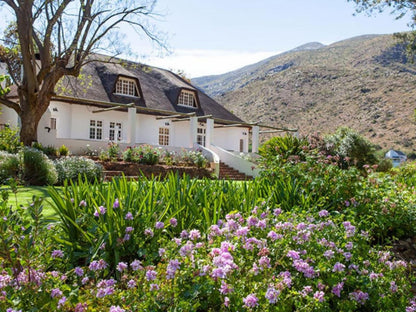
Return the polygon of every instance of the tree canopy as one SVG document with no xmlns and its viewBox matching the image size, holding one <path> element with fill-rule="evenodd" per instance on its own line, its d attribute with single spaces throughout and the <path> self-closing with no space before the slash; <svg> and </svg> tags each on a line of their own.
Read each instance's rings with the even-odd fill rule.
<svg viewBox="0 0 416 312">
<path fill-rule="evenodd" d="M 356 5 L 358 13 L 366 12 L 370 14 L 383 12 L 385 10 L 390 10 L 392 14 L 396 16 L 396 19 L 400 19 L 408 15 L 411 19 L 408 25 L 413 30 L 405 33 L 398 33 L 394 35 L 406 45 L 407 51 L 408 56 L 414 61 L 416 56 L 416 31 L 414 30 L 416 25 L 416 0 L 346 0 L 349 2 L 354 2 Z"/>
<path fill-rule="evenodd" d="M 154 14 L 155 0 L 5 0 L 0 0 L 0 7 L 8 9 L 12 13 L 14 20 L 5 33 L 0 48 L 0 61 L 7 64 L 8 72 L 16 89 L 6 94 L 0 94 L 0 103 L 12 108 L 19 114 L 21 121 L 21 138 L 24 144 L 28 145 L 37 140 L 37 126 L 41 117 L 48 107 L 58 81 L 64 76 L 78 76 L 83 65 L 91 60 L 91 53 L 98 52 L 109 54 L 113 56 L 125 51 L 120 39 L 120 28 L 123 24 L 130 26 L 131 31 L 137 32 L 137 36 L 143 34 L 158 44 L 163 45 L 160 35 L 151 26 L 150 19 Z"/>
</svg>

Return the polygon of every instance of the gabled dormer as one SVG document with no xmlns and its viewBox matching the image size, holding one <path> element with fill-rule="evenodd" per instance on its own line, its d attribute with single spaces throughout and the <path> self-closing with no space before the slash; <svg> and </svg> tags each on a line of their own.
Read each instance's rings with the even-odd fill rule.
<svg viewBox="0 0 416 312">
<path fill-rule="evenodd" d="M 178 97 L 177 104 L 181 106 L 189 107 L 194 108 L 198 108 L 198 97 L 196 92 L 192 90 L 183 89 L 182 88 Z"/>
<path fill-rule="evenodd" d="M 141 91 L 139 81 L 135 78 L 128 77 L 124 76 L 118 76 L 114 89 L 114 94 L 117 95 L 127 96 L 140 98 L 141 97 Z"/>
</svg>

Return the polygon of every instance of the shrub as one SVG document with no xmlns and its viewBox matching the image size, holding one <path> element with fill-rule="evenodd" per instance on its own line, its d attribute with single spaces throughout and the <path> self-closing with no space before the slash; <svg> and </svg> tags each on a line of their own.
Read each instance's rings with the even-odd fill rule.
<svg viewBox="0 0 416 312">
<path fill-rule="evenodd" d="M 10 153 L 17 153 L 18 151 L 23 145 L 20 141 L 18 130 L 19 132 L 19 129 L 13 129 L 7 126 L 0 130 L 0 150 L 9 152 Z"/>
<path fill-rule="evenodd" d="M 4 151 L 0 151 L 0 184 L 6 184 L 8 179 L 12 178 L 14 179 L 18 179 L 20 175 L 20 161 L 18 155 L 9 153 Z"/>
<path fill-rule="evenodd" d="M 190 150 L 192 151 L 186 151 L 186 150 L 182 152 L 180 160 L 181 159 L 186 165 L 190 165 L 192 166 L 194 165 L 198 167 L 198 168 L 202 168 L 206 166 L 208 162 L 208 161 L 203 155 L 200 151 L 196 151 Z"/>
<path fill-rule="evenodd" d="M 110 159 L 110 160 L 115 161 L 119 158 L 120 154 L 120 148 L 118 144 L 116 143 L 111 142 L 109 145 L 107 152 Z"/>
<path fill-rule="evenodd" d="M 77 180 L 79 176 L 83 179 L 92 182 L 96 179 L 99 181 L 102 179 L 103 174 L 103 170 L 101 165 L 95 163 L 93 160 L 82 157 L 65 157 L 55 161 L 55 165 L 58 173 L 58 183 L 62 185 L 65 180 Z"/>
<path fill-rule="evenodd" d="M 58 178 L 57 172 L 55 167 L 53 163 L 42 151 L 32 148 L 25 147 L 22 152 L 23 178 L 25 182 L 31 185 L 52 185 L 56 183 Z"/>
<path fill-rule="evenodd" d="M 340 127 L 333 135 L 329 135 L 324 139 L 326 144 L 326 153 L 333 156 L 340 156 L 340 167 L 345 168 L 352 164 L 361 170 L 364 165 L 369 165 L 376 164 L 378 161 L 375 155 L 375 146 L 356 132 L 349 128 L 345 127 Z"/>
<path fill-rule="evenodd" d="M 63 145 L 59 148 L 58 152 L 59 150 L 59 155 L 62 156 L 68 156 L 69 154 L 69 149 L 64 145 Z"/>
<path fill-rule="evenodd" d="M 128 162 L 132 162 L 133 158 L 133 149 L 130 147 L 129 147 L 122 153 L 122 157 L 124 161 Z"/>
<path fill-rule="evenodd" d="M 259 155 L 263 158 L 263 162 L 276 162 L 285 163 L 289 158 L 294 157 L 304 160 L 305 152 L 308 148 L 309 144 L 308 140 L 305 138 L 298 138 L 292 135 L 287 135 L 283 137 L 274 137 L 263 144 L 259 149 Z"/>
<path fill-rule="evenodd" d="M 41 151 L 46 155 L 49 157 L 57 157 L 59 156 L 59 152 L 58 149 L 53 146 L 47 145 L 49 146 L 43 147 L 42 147 Z"/>
<path fill-rule="evenodd" d="M 158 163 L 160 155 L 160 150 L 149 145 L 141 145 L 133 148 L 133 153 L 132 160 L 133 162 L 137 162 L 141 164 L 153 165 L 157 163 Z"/>
</svg>

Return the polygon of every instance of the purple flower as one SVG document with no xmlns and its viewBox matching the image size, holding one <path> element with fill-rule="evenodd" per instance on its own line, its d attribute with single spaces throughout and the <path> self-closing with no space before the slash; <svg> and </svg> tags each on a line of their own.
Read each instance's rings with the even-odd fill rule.
<svg viewBox="0 0 416 312">
<path fill-rule="evenodd" d="M 159 221 L 157 223 L 156 221 L 155 228 L 158 229 L 163 229 L 164 227 L 164 223 Z"/>
<path fill-rule="evenodd" d="M 133 220 L 133 216 L 131 212 L 128 212 L 125 216 L 125 220 Z"/>
<path fill-rule="evenodd" d="M 118 198 L 116 198 L 113 204 L 113 208 L 119 208 L 120 206 Z"/>
<path fill-rule="evenodd" d="M 328 259 L 334 258 L 333 257 L 335 253 L 333 252 L 335 251 L 330 250 L 326 250 L 328 251 L 325 251 L 323 255 Z"/>
<path fill-rule="evenodd" d="M 152 283 L 151 285 L 150 283 L 150 291 L 155 291 L 160 289 L 159 285 L 157 284 Z"/>
<path fill-rule="evenodd" d="M 325 300 L 324 295 L 326 294 L 322 291 L 318 291 L 314 293 L 314 298 L 320 302 L 326 301 Z"/>
<path fill-rule="evenodd" d="M 177 225 L 177 219 L 175 218 L 171 218 L 169 221 L 169 222 L 172 227 L 176 227 Z"/>
<path fill-rule="evenodd" d="M 269 302 L 269 303 L 273 304 L 277 302 L 278 298 L 279 294 L 280 296 L 280 291 L 275 289 L 276 288 L 270 287 L 269 287 L 266 292 L 265 297 Z"/>
<path fill-rule="evenodd" d="M 124 262 L 119 262 L 117 266 L 117 270 L 120 272 L 122 272 L 128 268 L 128 264 Z"/>
<path fill-rule="evenodd" d="M 233 290 L 233 288 L 228 284 L 222 280 L 221 282 L 221 286 L 219 290 L 221 294 L 228 294 L 232 292 Z"/>
<path fill-rule="evenodd" d="M 357 301 L 358 303 L 365 304 L 365 300 L 366 302 L 369 298 L 369 297 L 368 293 L 363 292 L 360 290 L 358 290 L 358 291 L 350 293 L 349 295 L 351 299 Z"/>
<path fill-rule="evenodd" d="M 103 206 L 101 206 L 98 208 L 101 215 L 104 215 L 106 212 L 106 208 Z"/>
<path fill-rule="evenodd" d="M 57 306 L 59 310 L 63 305 L 64 305 L 66 301 L 66 297 L 65 296 L 61 298 L 58 302 L 58 306 Z"/>
<path fill-rule="evenodd" d="M 189 236 L 191 240 L 196 240 L 200 238 L 201 236 L 200 231 L 198 230 L 194 230 L 196 229 L 192 230 L 189 232 Z"/>
<path fill-rule="evenodd" d="M 130 233 L 134 231 L 134 228 L 130 226 L 126 227 L 125 231 L 126 233 Z"/>
<path fill-rule="evenodd" d="M 83 277 L 84 271 L 82 268 L 78 267 L 77 267 L 74 269 L 74 273 L 78 276 L 81 277 L 82 275 Z"/>
<path fill-rule="evenodd" d="M 273 213 L 275 216 L 279 216 L 282 212 L 282 209 L 278 208 L 274 209 Z"/>
<path fill-rule="evenodd" d="M 64 254 L 63 251 L 59 250 L 53 250 L 51 254 L 51 256 L 53 259 L 58 258 L 63 258 Z"/>
<path fill-rule="evenodd" d="M 329 212 L 326 210 L 322 210 L 318 212 L 319 217 L 325 217 L 329 215 Z"/>
<path fill-rule="evenodd" d="M 300 259 L 300 257 L 299 253 L 293 250 L 289 250 L 287 254 L 287 257 L 289 257 L 295 260 Z"/>
<path fill-rule="evenodd" d="M 79 207 L 86 207 L 87 205 L 86 201 L 85 200 L 81 200 L 79 204 Z"/>
<path fill-rule="evenodd" d="M 345 265 L 341 263 L 337 262 L 334 266 L 332 272 L 343 272 L 345 269 Z"/>
<path fill-rule="evenodd" d="M 332 293 L 336 295 L 338 297 L 342 296 L 340 294 L 343 288 L 344 284 L 345 283 L 341 282 L 339 283 L 332 288 Z"/>
<path fill-rule="evenodd" d="M 146 271 L 146 279 L 149 281 L 155 280 L 157 276 L 157 272 L 153 270 L 150 270 Z"/>
<path fill-rule="evenodd" d="M 159 248 L 159 249 L 158 253 L 160 257 L 164 257 L 163 256 L 166 252 L 167 251 L 163 248 Z"/>
<path fill-rule="evenodd" d="M 133 271 L 136 271 L 140 269 L 144 269 L 143 268 L 141 264 L 141 261 L 137 260 L 135 260 L 130 264 L 130 268 L 131 267 Z"/>
<path fill-rule="evenodd" d="M 125 312 L 125 310 L 118 306 L 112 306 L 111 305 L 110 310 L 109 312 Z"/>
<path fill-rule="evenodd" d="M 131 281 L 130 279 L 127 283 L 127 287 L 131 289 L 131 288 L 135 288 L 137 285 L 135 281 L 131 279 Z"/>
<path fill-rule="evenodd" d="M 166 278 L 169 279 L 173 279 L 177 270 L 180 268 L 181 263 L 176 259 L 172 260 L 170 260 L 166 270 Z"/>
<path fill-rule="evenodd" d="M 254 295 L 256 294 L 249 294 L 247 297 L 243 298 L 243 302 L 245 307 L 249 308 L 253 308 L 257 306 L 258 306 L 258 298 Z"/>
<path fill-rule="evenodd" d="M 398 291 L 398 288 L 395 282 L 396 281 L 392 281 L 390 284 L 390 290 L 393 294 L 394 293 Z"/>
<path fill-rule="evenodd" d="M 57 297 L 61 297 L 63 293 L 62 292 L 59 288 L 55 288 L 51 290 L 51 297 L 53 298 Z"/>
<path fill-rule="evenodd" d="M 224 306 L 229 307 L 230 301 L 231 300 L 227 297 L 224 297 Z"/>
<path fill-rule="evenodd" d="M 146 236 L 153 237 L 154 235 L 153 231 L 150 229 L 145 229 L 144 234 Z"/>
</svg>

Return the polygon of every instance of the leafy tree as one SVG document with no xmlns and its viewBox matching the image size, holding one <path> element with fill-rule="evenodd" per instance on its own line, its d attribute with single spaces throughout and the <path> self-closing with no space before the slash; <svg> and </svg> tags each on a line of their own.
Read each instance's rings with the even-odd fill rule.
<svg viewBox="0 0 416 312">
<path fill-rule="evenodd" d="M 116 55 L 120 53 L 124 47 L 120 44 L 118 29 L 123 24 L 129 25 L 135 32 L 142 33 L 158 44 L 163 45 L 160 34 L 155 33 L 149 23 L 149 18 L 153 16 L 156 0 L 4 0 L 0 0 L 0 8 L 10 10 L 15 20 L 7 30 L 2 40 L 4 45 L 0 47 L 0 60 L 7 64 L 9 74 L 17 89 L 5 95 L 0 93 L 0 103 L 14 109 L 21 118 L 21 129 L 20 136 L 23 143 L 28 145 L 37 140 L 37 127 L 41 117 L 48 107 L 58 81 L 65 76 L 78 76 L 83 65 L 93 60 L 93 52 L 100 52 L 104 51 Z"/>
<path fill-rule="evenodd" d="M 326 136 L 324 139 L 326 146 L 326 153 L 331 155 L 340 157 L 340 164 L 342 168 L 347 168 L 350 164 L 354 164 L 357 168 L 362 169 L 364 165 L 371 165 L 376 164 L 378 160 L 375 154 L 375 146 L 359 134 L 353 130 L 347 127 L 340 127 L 334 134 Z"/>
<path fill-rule="evenodd" d="M 408 25 L 413 29 L 416 25 L 416 1 L 412 0 L 346 0 L 349 2 L 353 2 L 356 4 L 358 13 L 366 12 L 370 14 L 382 12 L 386 9 L 391 10 L 393 14 L 395 14 L 397 19 L 403 18 L 405 16 L 410 15 L 411 21 Z M 406 46 L 408 55 L 415 61 L 416 53 L 416 31 L 409 31 L 411 32 L 400 33 L 394 35 L 403 42 Z"/>
</svg>

